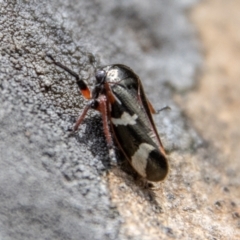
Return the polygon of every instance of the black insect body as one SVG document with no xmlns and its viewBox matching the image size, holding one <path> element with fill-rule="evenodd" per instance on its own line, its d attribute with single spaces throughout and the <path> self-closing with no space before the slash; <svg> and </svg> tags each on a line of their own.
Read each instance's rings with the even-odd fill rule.
<svg viewBox="0 0 240 240">
<path fill-rule="evenodd" d="M 113 146 L 113 138 L 118 147 L 139 175 L 150 181 L 160 181 L 164 179 L 168 172 L 168 163 L 164 149 L 153 121 L 152 114 L 156 112 L 146 97 L 141 83 L 139 78 L 129 67 L 120 64 L 116 64 L 103 67 L 97 70 L 96 75 L 96 83 L 92 92 L 89 89 L 83 80 L 74 72 L 60 63 L 55 61 L 51 55 L 48 55 L 52 60 L 54 64 L 62 68 L 75 77 L 81 92 L 85 98 L 90 100 L 77 121 L 74 127 L 75 132 L 85 117 L 89 109 L 94 109 L 99 111 L 102 116 L 104 132 L 109 150 L 110 158 L 116 162 Z"/>
</svg>

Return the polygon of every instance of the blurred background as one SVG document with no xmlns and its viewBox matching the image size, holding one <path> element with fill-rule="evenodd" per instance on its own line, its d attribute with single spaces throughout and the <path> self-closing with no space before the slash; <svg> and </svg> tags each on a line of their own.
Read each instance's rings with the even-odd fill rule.
<svg viewBox="0 0 240 240">
<path fill-rule="evenodd" d="M 240 0 L 188 0 L 112 1 L 54 0 L 52 1 L 0 1 L 0 189 L 0 239 L 8 240 L 47 239 L 115 239 L 147 240 L 172 239 L 240 239 L 240 84 L 239 79 L 240 45 Z M 101 118 L 98 113 L 91 110 L 75 136 L 69 137 L 69 129 L 87 103 L 79 93 L 74 79 L 51 63 L 45 53 L 51 53 L 56 59 L 75 71 L 92 87 L 94 83 L 94 73 L 96 66 L 117 63 L 128 64 L 140 77 L 147 95 L 156 110 L 168 105 L 172 111 L 163 111 L 154 117 L 157 129 L 168 155 L 170 168 L 169 176 L 164 182 L 155 184 L 153 189 L 140 186 L 133 176 L 119 168 L 108 169 L 109 157 L 103 132 Z"/>
</svg>

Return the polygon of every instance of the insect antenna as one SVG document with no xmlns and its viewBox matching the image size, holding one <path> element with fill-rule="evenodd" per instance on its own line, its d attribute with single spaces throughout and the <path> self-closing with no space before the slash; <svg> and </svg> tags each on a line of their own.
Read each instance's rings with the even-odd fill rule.
<svg viewBox="0 0 240 240">
<path fill-rule="evenodd" d="M 51 54 L 46 54 L 46 56 L 50 58 L 52 61 L 52 63 L 59 67 L 67 72 L 76 79 L 77 84 L 81 92 L 86 99 L 91 99 L 91 94 L 89 89 L 84 81 L 80 79 L 79 75 L 75 72 L 70 69 L 62 64 L 62 63 L 56 61 Z"/>
</svg>

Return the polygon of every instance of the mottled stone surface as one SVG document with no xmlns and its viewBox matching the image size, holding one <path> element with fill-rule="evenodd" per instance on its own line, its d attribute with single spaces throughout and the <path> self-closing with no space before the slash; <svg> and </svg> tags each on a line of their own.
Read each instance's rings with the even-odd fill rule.
<svg viewBox="0 0 240 240">
<path fill-rule="evenodd" d="M 208 50 L 201 24 L 212 33 L 211 27 L 219 24 L 204 23 L 207 18 L 203 15 L 211 16 L 215 9 L 207 2 L 199 7 L 194 0 L 171 1 L 153 0 L 149 2 L 140 1 L 59 1 L 0 1 L 0 176 L 0 239 L 8 239 L 170 239 L 239 239 L 239 174 L 238 152 L 239 135 L 237 107 L 239 99 L 237 92 L 238 81 L 227 80 L 223 86 L 224 91 L 214 91 L 221 101 L 214 101 L 215 97 L 206 85 L 211 80 L 212 89 L 219 87 L 218 78 L 206 77 L 208 73 L 226 73 L 230 80 L 238 70 L 233 71 L 221 70 L 209 68 L 207 55 L 205 64 L 200 53 L 202 49 Z M 143 189 L 133 177 L 119 169 L 109 169 L 108 153 L 102 129 L 100 116 L 91 111 L 76 136 L 69 136 L 68 130 L 74 123 L 86 103 L 80 95 L 73 78 L 51 64 L 45 55 L 50 52 L 57 59 L 77 72 L 92 86 L 95 66 L 116 63 L 122 63 L 131 67 L 141 78 L 147 94 L 157 110 L 166 105 L 171 106 L 172 110 L 162 112 L 155 117 L 156 124 L 169 156 L 171 171 L 166 181 L 155 185 L 155 190 Z M 186 13 L 193 5 L 195 27 L 190 23 Z M 214 60 L 220 60 L 219 55 L 210 59 L 214 66 Z M 197 41 L 196 34 L 198 30 L 202 43 Z M 213 44 L 209 46 L 209 52 L 218 44 Z M 203 75 L 196 73 L 202 68 Z M 225 15 L 220 12 L 217 19 Z M 227 111 L 235 106 L 235 111 Z M 223 82 L 226 76 L 222 74 Z"/>
</svg>

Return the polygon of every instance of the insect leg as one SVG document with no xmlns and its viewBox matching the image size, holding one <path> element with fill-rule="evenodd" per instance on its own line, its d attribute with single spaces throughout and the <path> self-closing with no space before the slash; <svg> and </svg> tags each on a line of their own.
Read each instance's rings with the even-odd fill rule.
<svg viewBox="0 0 240 240">
<path fill-rule="evenodd" d="M 62 63 L 55 61 L 55 60 L 52 55 L 48 54 L 45 55 L 50 58 L 54 64 L 67 72 L 75 78 L 78 86 L 82 94 L 86 99 L 90 99 L 91 98 L 91 94 L 89 89 L 84 81 L 80 79 L 78 74 L 62 64 Z"/>
<path fill-rule="evenodd" d="M 172 109 L 168 106 L 166 106 L 156 111 L 155 113 L 158 114 L 162 111 L 165 110 L 170 110 Z"/>
<path fill-rule="evenodd" d="M 147 100 L 147 103 L 151 113 L 154 114 L 158 113 L 156 111 L 149 100 Z"/>
<path fill-rule="evenodd" d="M 81 124 L 85 117 L 89 109 L 92 108 L 92 100 L 91 103 L 90 101 L 88 105 L 87 103 L 87 105 L 84 109 L 82 113 L 77 120 L 77 121 L 74 126 L 73 129 L 73 131 L 77 131 L 78 128 L 80 124 Z"/>
<path fill-rule="evenodd" d="M 172 109 L 168 106 L 166 106 L 160 109 L 156 110 L 154 108 L 149 100 L 147 100 L 147 103 L 151 113 L 154 114 L 159 114 L 161 111 L 166 110 L 170 110 Z"/>
<path fill-rule="evenodd" d="M 102 115 L 103 125 L 104 135 L 105 135 L 109 151 L 109 155 L 111 160 L 111 164 L 113 165 L 117 165 L 117 161 L 114 149 L 114 146 L 109 124 L 110 124 L 108 120 L 110 119 L 109 111 L 108 106 L 108 101 L 106 96 L 105 95 L 101 95 L 98 99 L 98 105 L 96 109 L 96 110 L 100 111 Z"/>
</svg>

